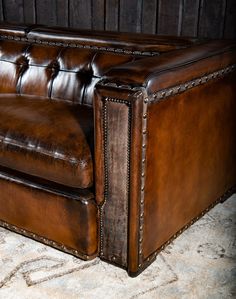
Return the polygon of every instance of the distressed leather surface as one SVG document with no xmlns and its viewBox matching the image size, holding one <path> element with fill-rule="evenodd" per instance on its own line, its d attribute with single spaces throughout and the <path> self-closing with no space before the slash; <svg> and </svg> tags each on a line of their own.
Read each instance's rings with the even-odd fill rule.
<svg viewBox="0 0 236 299">
<path fill-rule="evenodd" d="M 82 190 L 65 187 L 39 179 L 39 180 L 5 168 L 0 167 L 0 188 L 1 192 L 0 199 L 0 221 L 7 223 L 19 230 L 18 232 L 42 242 L 75 255 L 86 260 L 94 258 L 97 254 L 98 248 L 98 210 L 95 202 L 93 193 L 87 189 Z"/>
<path fill-rule="evenodd" d="M 65 101 L 69 101 L 75 103 L 79 103 L 92 106 L 94 86 L 101 79 L 105 72 L 113 66 L 134 60 L 135 58 L 130 55 L 124 55 L 117 53 L 104 53 L 95 51 L 91 49 L 79 48 L 72 48 L 56 46 L 43 45 L 27 42 L 23 42 L 8 40 L 0 40 L 0 78 L 1 82 L 0 87 L 0 93 L 11 93 L 32 95 L 36 95 L 46 97 L 53 99 L 61 99 Z"/>
<path fill-rule="evenodd" d="M 96 252 L 99 244 L 100 248 L 99 255 L 107 261 L 126 268 L 131 275 L 139 273 L 153 261 L 159 249 L 168 241 L 216 202 L 219 196 L 226 196 L 236 182 L 235 163 L 235 129 L 235 79 L 236 49 L 234 41 L 202 41 L 194 39 L 122 33 L 82 31 L 42 26 L 10 25 L 0 25 L 0 100 L 0 109 L 2 137 L 0 165 L 5 166 L 7 175 L 1 177 L 2 203 L 11 197 L 6 206 L 1 205 L 0 216 L 8 222 L 46 236 L 50 239 L 54 238 L 54 231 L 59 224 L 59 231 L 55 233 L 56 241 L 74 247 L 75 242 L 82 252 Z M 81 192 L 82 187 L 86 194 L 92 189 L 95 193 L 96 205 L 92 207 L 88 201 L 82 208 L 73 202 L 75 189 Z M 20 210 L 19 216 L 14 212 L 20 204 L 22 196 L 24 210 Z M 60 199 L 51 198 L 51 185 Z M 45 210 L 49 204 L 49 214 L 58 213 L 50 220 Z M 36 186 L 36 180 L 43 180 L 40 191 Z M 62 200 L 65 189 L 69 200 Z M 19 198 L 15 199 L 11 190 L 19 194 Z M 59 215 L 63 215 L 63 221 L 60 227 Z M 45 218 L 47 225 L 40 227 Z M 94 136 L 96 142 L 93 150 Z"/>
<path fill-rule="evenodd" d="M 91 108 L 77 104 L 73 105 L 64 102 L 54 101 L 36 96 L 27 96 L 0 94 L 0 165 L 52 181 L 68 186 L 80 188 L 87 188 L 93 186 L 93 163 L 92 159 L 93 145 L 93 112 Z"/>
</svg>

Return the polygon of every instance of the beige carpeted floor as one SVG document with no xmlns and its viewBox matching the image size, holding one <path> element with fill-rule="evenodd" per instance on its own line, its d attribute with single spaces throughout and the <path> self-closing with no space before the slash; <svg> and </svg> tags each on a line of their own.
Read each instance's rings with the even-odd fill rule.
<svg viewBox="0 0 236 299">
<path fill-rule="evenodd" d="M 122 299 L 179 298 L 183 299 L 200 298 L 215 299 L 236 298 L 236 194 L 222 204 L 218 205 L 179 237 L 161 253 L 153 264 L 137 278 L 129 278 L 124 270 L 115 267 L 102 262 L 97 259 L 90 262 L 85 262 L 41 244 L 13 233 L 0 227 L 0 299 L 7 299 L 52 299 L 88 299 L 92 298 L 101 299 L 107 298 Z"/>
</svg>

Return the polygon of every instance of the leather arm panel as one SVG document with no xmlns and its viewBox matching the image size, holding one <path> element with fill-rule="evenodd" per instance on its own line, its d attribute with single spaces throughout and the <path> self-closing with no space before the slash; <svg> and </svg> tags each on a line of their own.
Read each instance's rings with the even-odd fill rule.
<svg viewBox="0 0 236 299">
<path fill-rule="evenodd" d="M 139 208 L 139 203 L 141 199 L 141 190 L 143 183 L 142 173 L 143 157 L 142 143 L 145 135 L 145 108 L 146 104 L 144 101 L 145 91 L 141 89 L 128 90 L 120 88 L 97 85 L 95 101 L 95 166 L 96 198 L 99 202 L 100 210 L 100 257 L 112 263 L 122 266 L 131 272 L 135 271 L 138 266 L 138 237 L 139 215 L 143 213 Z M 139 116 L 144 114 L 144 118 Z"/>
<path fill-rule="evenodd" d="M 194 59 L 186 56 L 177 67 L 161 57 L 158 58 L 163 64 L 155 78 L 156 82 L 162 83 L 159 90 L 175 84 L 178 88 L 172 94 L 168 91 L 164 95 L 154 94 L 148 84 L 144 85 L 145 74 L 139 73 L 140 77 L 134 77 L 124 69 L 123 77 L 127 80 L 121 81 L 116 76 L 97 85 L 95 101 L 95 118 L 96 146 L 95 151 L 96 197 L 100 202 L 100 215 L 101 239 L 100 254 L 103 259 L 119 264 L 126 268 L 131 275 L 135 275 L 144 269 L 155 257 L 157 253 L 171 238 L 176 237 L 176 233 L 189 225 L 218 200 L 236 185 L 235 160 L 236 145 L 235 134 L 236 103 L 235 98 L 235 59 L 232 46 L 225 42 L 225 46 L 218 51 L 212 42 L 212 50 L 207 54 L 208 45 L 202 53 L 195 53 Z M 128 183 L 128 192 L 124 195 L 120 193 L 119 188 L 113 189 L 117 185 Z M 129 160 L 127 172 L 127 163 L 115 156 L 116 147 Z M 172 71 L 180 72 L 186 67 L 182 77 L 172 76 Z M 162 74 L 168 75 L 169 81 L 162 81 Z M 147 81 L 152 77 L 146 69 Z M 123 146 L 123 140 L 127 140 L 126 147 Z M 121 145 L 117 145 L 117 139 L 121 140 Z M 171 57 L 171 53 L 161 55 Z M 136 65 L 138 61 L 127 65 Z M 126 118 L 120 117 L 126 112 Z M 119 68 L 110 72 L 114 74 Z M 159 84 L 155 89 L 158 93 Z M 130 117 L 128 126 L 128 112 Z M 111 241 L 104 242 L 104 238 Z M 148 61 L 154 61 L 153 57 Z M 116 236 L 116 242 L 112 242 Z"/>
</svg>

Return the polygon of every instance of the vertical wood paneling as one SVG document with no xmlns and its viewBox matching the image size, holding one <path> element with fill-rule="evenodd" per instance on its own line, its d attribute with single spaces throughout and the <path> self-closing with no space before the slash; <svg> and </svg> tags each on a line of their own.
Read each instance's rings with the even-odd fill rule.
<svg viewBox="0 0 236 299">
<path fill-rule="evenodd" d="M 181 35 L 186 36 L 197 36 L 198 32 L 199 9 L 200 5 L 200 0 L 184 0 L 183 3 L 183 7 L 182 24 Z"/>
<path fill-rule="evenodd" d="M 56 25 L 56 19 L 57 21 L 56 12 L 56 1 L 58 0 L 39 0 L 41 1 L 36 1 L 36 11 L 37 17 L 36 17 L 38 25 L 39 24 L 45 24 L 50 26 L 51 25 Z M 28 0 L 24 0 L 26 1 Z"/>
<path fill-rule="evenodd" d="M 118 31 L 119 29 L 119 13 L 120 1 L 118 0 L 108 0 L 106 1 L 105 12 L 105 30 Z"/>
<path fill-rule="evenodd" d="M 70 0 L 70 13 L 69 11 L 70 16 L 69 23 L 70 27 L 85 29 L 90 29 L 91 27 L 91 4 L 91 0 L 85 0 L 87 1 L 79 0 Z"/>
<path fill-rule="evenodd" d="M 142 11 L 142 26 L 141 31 L 144 33 L 155 34 L 156 32 L 157 7 L 157 1 L 155 0 L 143 0 Z"/>
<path fill-rule="evenodd" d="M 57 0 L 56 3 L 56 13 L 57 21 L 56 25 L 61 26 L 68 27 L 69 23 L 69 19 L 68 21 L 69 15 L 68 11 L 69 5 L 69 0 Z"/>
<path fill-rule="evenodd" d="M 75 28 L 81 28 L 101 30 L 136 32 L 191 36 L 218 38 L 236 38 L 236 0 L 85 0 L 0 0 L 0 21 L 4 20 L 10 22 L 45 24 L 51 26 L 56 25 Z"/>
<path fill-rule="evenodd" d="M 36 23 L 36 13 L 35 0 L 24 0 L 23 4 L 24 16 L 24 22 L 27 23 Z"/>
<path fill-rule="evenodd" d="M 0 0 L 0 21 L 3 21 L 4 20 L 3 11 L 3 7 L 2 0 Z"/>
<path fill-rule="evenodd" d="M 104 4 L 105 6 L 104 0 L 92 0 L 92 29 L 100 30 L 104 30 L 105 28 L 104 29 L 105 24 L 104 19 L 105 21 L 105 14 L 104 16 L 105 9 Z"/>
<path fill-rule="evenodd" d="M 224 38 L 236 38 L 236 1 L 234 0 L 227 0 L 226 14 L 224 32 Z"/>
<path fill-rule="evenodd" d="M 23 23 L 24 21 L 23 4 L 23 0 L 4 0 L 3 5 L 4 15 L 6 20 L 10 22 L 16 22 Z"/>
<path fill-rule="evenodd" d="M 205 37 L 215 38 L 219 38 L 223 37 L 224 21 L 225 12 L 226 6 L 226 0 L 216 0 L 212 1 L 206 0 L 202 0 L 201 5 L 200 17 L 199 24 L 199 28 L 198 32 L 200 36 Z"/>
<path fill-rule="evenodd" d="M 158 17 L 158 34 L 159 34 L 180 35 L 181 31 L 182 15 L 182 0 L 159 0 Z"/>
<path fill-rule="evenodd" d="M 141 30 L 142 10 L 142 0 L 128 0 L 130 1 L 124 0 L 120 0 L 120 26 L 119 30 L 121 31 L 128 32 L 140 32 Z"/>
</svg>

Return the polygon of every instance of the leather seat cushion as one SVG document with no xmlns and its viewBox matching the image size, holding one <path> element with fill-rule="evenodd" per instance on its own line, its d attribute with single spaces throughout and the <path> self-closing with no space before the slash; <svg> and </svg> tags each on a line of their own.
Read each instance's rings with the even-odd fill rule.
<svg viewBox="0 0 236 299">
<path fill-rule="evenodd" d="M 6 94 L 0 94 L 0 165 L 15 170 L 61 184 L 72 187 L 79 188 L 87 188 L 93 185 L 93 164 L 92 160 L 93 140 L 93 113 L 92 108 L 76 104 L 72 104 L 60 101 L 32 96 L 25 96 Z"/>
</svg>

